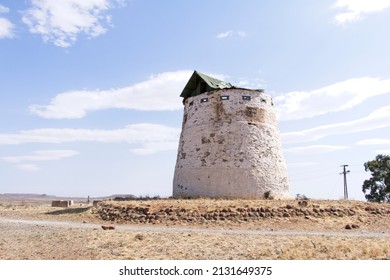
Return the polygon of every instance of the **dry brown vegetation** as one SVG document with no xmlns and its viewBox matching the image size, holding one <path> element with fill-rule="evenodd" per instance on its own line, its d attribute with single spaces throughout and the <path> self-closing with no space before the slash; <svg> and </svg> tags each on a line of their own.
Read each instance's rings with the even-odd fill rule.
<svg viewBox="0 0 390 280">
<path fill-rule="evenodd" d="M 40 204 L 23 202 L 0 201 L 0 259 L 288 259 L 390 259 L 390 205 L 369 203 L 354 201 L 329 201 L 309 200 L 307 205 L 301 204 L 296 200 L 223 200 L 201 199 L 183 200 L 161 199 L 157 200 L 110 202 L 105 202 L 95 207 L 77 204 L 69 208 L 53 208 L 46 203 Z M 100 225 L 114 225 L 116 230 L 103 230 Z M 355 225 L 357 228 L 345 229 L 346 225 Z"/>
</svg>

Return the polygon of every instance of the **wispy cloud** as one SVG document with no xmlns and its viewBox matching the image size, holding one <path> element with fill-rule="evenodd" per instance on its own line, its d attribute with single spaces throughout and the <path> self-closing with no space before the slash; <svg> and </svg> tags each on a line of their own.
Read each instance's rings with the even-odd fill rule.
<svg viewBox="0 0 390 280">
<path fill-rule="evenodd" d="M 0 39 L 7 38 L 11 38 L 14 36 L 13 29 L 14 31 L 14 26 L 8 19 L 0 17 Z"/>
<path fill-rule="evenodd" d="M 88 112 L 113 108 L 120 109 L 128 109 L 148 111 L 175 110 L 183 109 L 179 95 L 193 71 L 185 71 L 167 72 L 152 76 L 146 81 L 127 87 L 115 89 L 89 91 L 85 90 L 64 92 L 58 94 L 52 99 L 48 105 L 33 105 L 29 108 L 32 113 L 45 118 L 54 119 L 75 119 L 84 117 Z"/>
<path fill-rule="evenodd" d="M 7 38 L 12 38 L 14 35 L 14 26 L 11 21 L 3 17 L 0 17 L 0 39 Z M 5 14 L 9 12 L 9 8 L 6 7 L 2 5 L 0 5 L 0 14 Z"/>
<path fill-rule="evenodd" d="M 370 139 L 362 140 L 356 143 L 356 145 L 390 145 L 390 139 L 376 138 L 372 138 L 374 139 Z"/>
<path fill-rule="evenodd" d="M 42 169 L 34 164 L 19 164 L 15 166 L 17 167 L 16 168 L 22 171 L 29 172 L 36 172 L 41 170 Z"/>
<path fill-rule="evenodd" d="M 266 86 L 266 81 L 260 78 L 240 78 L 239 82 L 237 84 L 238 87 L 246 88 L 259 89 L 264 89 Z"/>
<path fill-rule="evenodd" d="M 29 107 L 29 111 L 33 114 L 44 118 L 53 119 L 77 119 L 85 117 L 90 112 L 109 109 L 125 109 L 145 111 L 153 111 L 182 110 L 183 108 L 179 95 L 183 89 L 194 70 L 179 70 L 172 72 L 165 72 L 152 75 L 146 80 L 127 87 L 102 90 L 78 90 L 68 91 L 56 94 L 47 105 L 40 105 L 34 104 Z M 239 77 L 235 85 L 239 87 L 252 88 L 264 88 L 266 83 L 263 79 L 255 78 Z M 205 73 L 220 80 L 226 80 L 231 77 L 218 73 Z"/>
<path fill-rule="evenodd" d="M 111 0 L 63 0 L 59 1 L 47 0 L 31 0 L 31 7 L 23 12 L 23 21 L 28 27 L 30 32 L 41 35 L 45 42 L 50 42 L 57 46 L 65 48 L 69 47 L 76 42 L 80 34 L 84 34 L 88 37 L 96 37 L 105 33 L 111 21 L 111 16 L 106 12 L 110 9 L 114 7 L 118 4 L 123 4 L 125 1 Z"/>
<path fill-rule="evenodd" d="M 335 135 L 339 135 L 373 130 L 390 126 L 390 106 L 386 106 L 372 112 L 372 113 L 367 116 L 353 121 L 343 122 L 326 125 L 319 126 L 314 128 L 298 131 L 282 133 L 283 143 L 291 143 L 306 142 L 318 140 L 328 136 Z"/>
<path fill-rule="evenodd" d="M 228 30 L 229 31 L 222 32 L 216 35 L 216 38 L 221 39 L 223 39 L 231 37 L 239 37 L 243 38 L 247 36 L 246 32 L 242 31 L 238 31 Z"/>
<path fill-rule="evenodd" d="M 284 149 L 284 152 L 298 154 L 310 154 L 308 155 L 315 154 L 319 154 L 333 152 L 343 150 L 350 148 L 351 147 L 346 146 L 326 145 L 313 145 L 309 146 L 306 146 L 296 147 Z"/>
<path fill-rule="evenodd" d="M 334 112 L 336 112 L 352 108 L 360 104 L 366 100 L 372 97 L 390 93 L 390 79 L 382 79 L 376 78 L 365 77 L 361 78 L 355 78 L 340 82 L 311 91 L 294 91 L 274 98 L 276 103 L 280 120 L 285 120 L 309 118 Z"/>
<path fill-rule="evenodd" d="M 148 155 L 153 154 L 159 151 L 177 150 L 178 146 L 178 140 L 174 139 L 176 140 L 171 141 L 159 142 L 152 142 L 143 144 L 141 148 L 130 149 L 131 152 L 140 155 Z"/>
<path fill-rule="evenodd" d="M 115 143 L 128 143 L 140 146 L 131 151 L 138 154 L 149 154 L 170 149 L 176 149 L 180 133 L 180 129 L 156 124 L 133 124 L 121 129 L 107 130 L 79 129 L 73 129 L 67 128 L 59 129 L 51 128 L 28 130 L 13 134 L 0 134 L 0 145 L 16 145 L 30 143 L 42 143 L 53 144 L 75 142 L 92 142 Z M 7 160 L 18 160 L 14 157 L 12 157 Z M 42 155 L 33 155 L 29 158 L 36 156 L 44 156 Z"/>
<path fill-rule="evenodd" d="M 0 158 L 3 161 L 14 164 L 16 168 L 22 171 L 31 172 L 36 172 L 42 169 L 32 162 L 48 161 L 59 160 L 66 158 L 72 157 L 78 154 L 78 151 L 68 150 L 41 150 L 39 151 L 35 151 L 28 155 L 9 156 Z"/>
<path fill-rule="evenodd" d="M 14 156 L 2 157 L 1 159 L 7 162 L 12 163 L 19 163 L 27 161 L 46 161 L 59 160 L 65 158 L 72 157 L 78 154 L 78 152 L 77 151 L 69 150 L 39 150 L 41 151 L 36 151 L 29 155 L 18 156 Z"/>
<path fill-rule="evenodd" d="M 380 12 L 390 7 L 390 1 L 386 0 L 368 0 L 370 1 L 364 0 L 337 0 L 335 4 L 331 7 L 334 8 L 344 9 L 344 11 L 339 13 L 335 16 L 335 19 L 338 24 L 344 24 L 350 22 L 354 22 L 362 19 L 364 15 L 369 13 Z"/>
<path fill-rule="evenodd" d="M 9 8 L 4 6 L 0 4 L 0 14 L 8 13 L 10 11 Z"/>
</svg>

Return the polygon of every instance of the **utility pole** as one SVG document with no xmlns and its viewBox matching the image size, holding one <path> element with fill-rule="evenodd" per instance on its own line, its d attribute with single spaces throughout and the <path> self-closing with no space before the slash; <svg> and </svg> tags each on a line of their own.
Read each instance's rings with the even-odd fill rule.
<svg viewBox="0 0 390 280">
<path fill-rule="evenodd" d="M 342 173 L 344 176 L 344 199 L 348 200 L 348 196 L 347 183 L 347 179 L 346 174 L 350 172 L 350 170 L 346 170 L 346 167 L 348 167 L 348 165 L 341 165 L 342 168 L 343 166 L 343 172 L 339 174 L 341 175 Z"/>
</svg>

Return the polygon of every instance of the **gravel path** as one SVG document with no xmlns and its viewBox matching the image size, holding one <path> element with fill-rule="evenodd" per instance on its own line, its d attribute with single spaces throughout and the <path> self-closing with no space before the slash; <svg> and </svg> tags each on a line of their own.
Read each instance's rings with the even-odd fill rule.
<svg viewBox="0 0 390 280">
<path fill-rule="evenodd" d="M 361 237 L 384 238 L 390 237 L 390 231 L 375 231 L 355 230 L 327 231 L 320 231 L 312 230 L 308 231 L 292 230 L 282 230 L 264 229 L 264 228 L 253 230 L 229 228 L 205 228 L 193 227 L 161 226 L 149 226 L 127 225 L 115 225 L 116 230 L 124 231 L 141 232 L 164 233 L 198 233 L 209 234 L 258 235 L 285 236 L 314 236 L 355 237 Z M 74 229 L 101 229 L 101 224 L 75 222 L 67 221 L 37 220 L 16 219 L 14 218 L 0 217 L 0 226 L 5 227 L 27 228 L 34 226 Z"/>
</svg>

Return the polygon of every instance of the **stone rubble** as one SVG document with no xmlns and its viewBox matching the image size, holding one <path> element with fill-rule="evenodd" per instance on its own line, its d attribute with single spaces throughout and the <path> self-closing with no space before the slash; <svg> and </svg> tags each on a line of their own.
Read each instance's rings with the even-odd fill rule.
<svg viewBox="0 0 390 280">
<path fill-rule="evenodd" d="M 152 210 L 150 207 L 129 205 L 116 205 L 109 203 L 100 203 L 95 212 L 102 220 L 120 223 L 124 222 L 136 224 L 173 224 L 178 222 L 183 223 L 197 225 L 213 222 L 229 221 L 232 223 L 240 223 L 260 221 L 263 219 L 288 219 L 292 218 L 313 219 L 319 219 L 329 217 L 338 218 L 358 216 L 360 220 L 363 216 L 390 216 L 390 209 L 382 209 L 379 207 L 371 207 L 357 213 L 356 210 L 346 207 L 331 207 L 321 208 L 314 204 L 303 207 L 299 205 L 286 204 L 285 206 L 271 207 L 223 207 L 211 210 L 201 209 L 187 209 L 183 207 L 164 207 Z M 350 228 L 358 228 L 358 225 L 352 224 Z"/>
</svg>

